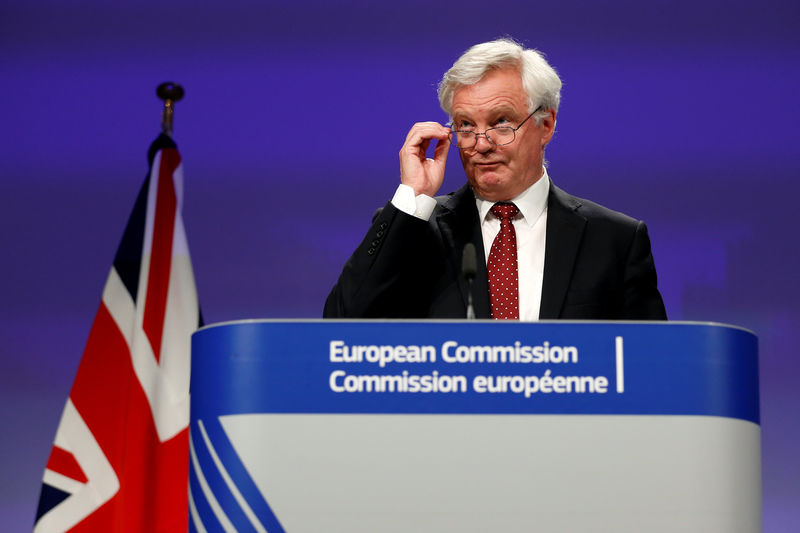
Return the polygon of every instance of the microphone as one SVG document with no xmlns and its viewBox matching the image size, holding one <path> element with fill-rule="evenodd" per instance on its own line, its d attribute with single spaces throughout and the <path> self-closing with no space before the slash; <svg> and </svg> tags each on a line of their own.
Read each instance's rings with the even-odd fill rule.
<svg viewBox="0 0 800 533">
<path fill-rule="evenodd" d="M 466 319 L 476 319 L 473 305 L 472 288 L 472 284 L 477 272 L 477 267 L 476 250 L 473 243 L 467 243 L 464 247 L 462 257 L 462 275 L 467 283 L 467 308 Z"/>
</svg>

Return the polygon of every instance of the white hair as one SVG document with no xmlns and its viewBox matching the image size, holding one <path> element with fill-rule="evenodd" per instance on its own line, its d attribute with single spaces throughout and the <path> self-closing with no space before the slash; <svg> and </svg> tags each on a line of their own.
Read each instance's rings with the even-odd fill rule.
<svg viewBox="0 0 800 533">
<path fill-rule="evenodd" d="M 504 38 L 475 45 L 468 49 L 443 76 L 438 86 L 438 95 L 441 107 L 452 118 L 451 108 L 454 92 L 460 87 L 472 85 L 480 81 L 490 69 L 514 68 L 519 70 L 523 87 L 528 97 L 528 111 L 533 112 L 536 108 L 541 107 L 540 111 L 536 116 L 537 124 L 547 115 L 549 110 L 558 111 L 562 82 L 555 70 L 550 66 L 539 51 L 532 49 L 525 49 L 518 43 L 513 40 Z"/>
</svg>

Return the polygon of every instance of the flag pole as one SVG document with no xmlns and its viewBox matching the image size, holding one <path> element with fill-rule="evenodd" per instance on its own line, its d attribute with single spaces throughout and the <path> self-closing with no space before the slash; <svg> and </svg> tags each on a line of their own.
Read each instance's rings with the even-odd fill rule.
<svg viewBox="0 0 800 533">
<path fill-rule="evenodd" d="M 171 82 L 160 83 L 155 92 L 159 98 L 164 101 L 164 107 L 162 115 L 162 132 L 168 136 L 172 137 L 173 125 L 174 103 L 181 100 L 184 95 L 184 90 L 181 85 Z"/>
</svg>

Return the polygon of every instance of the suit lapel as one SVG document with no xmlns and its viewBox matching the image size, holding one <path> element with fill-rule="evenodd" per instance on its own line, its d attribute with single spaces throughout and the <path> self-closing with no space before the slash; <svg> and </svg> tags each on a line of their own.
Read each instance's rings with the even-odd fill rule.
<svg viewBox="0 0 800 533">
<path fill-rule="evenodd" d="M 477 318 L 489 318 L 488 277 L 479 217 L 473 192 L 468 185 L 465 185 L 443 201 L 441 213 L 437 217 L 437 222 L 446 250 L 446 254 L 451 264 L 452 271 L 456 274 L 458 288 L 466 307 L 468 286 L 461 274 L 463 247 L 470 242 L 474 244 L 477 254 L 477 273 L 473 285 L 473 304 Z"/>
<path fill-rule="evenodd" d="M 577 213 L 580 201 L 554 186 L 551 181 L 548 202 L 544 271 L 540 315 L 541 320 L 559 318 L 569 285 L 586 223 L 586 219 Z"/>
</svg>

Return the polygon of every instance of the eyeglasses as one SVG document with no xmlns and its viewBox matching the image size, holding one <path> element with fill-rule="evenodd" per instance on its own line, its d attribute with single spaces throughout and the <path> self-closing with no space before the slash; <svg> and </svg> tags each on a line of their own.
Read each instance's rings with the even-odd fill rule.
<svg viewBox="0 0 800 533">
<path fill-rule="evenodd" d="M 539 106 L 525 119 L 515 128 L 504 126 L 500 126 L 487 129 L 483 133 L 467 130 L 457 130 L 451 131 L 449 135 L 451 142 L 455 142 L 456 146 L 462 150 L 471 149 L 477 146 L 478 136 L 484 136 L 491 145 L 500 146 L 511 144 L 515 139 L 516 131 L 520 129 L 533 115 L 540 111 L 542 106 Z"/>
</svg>

